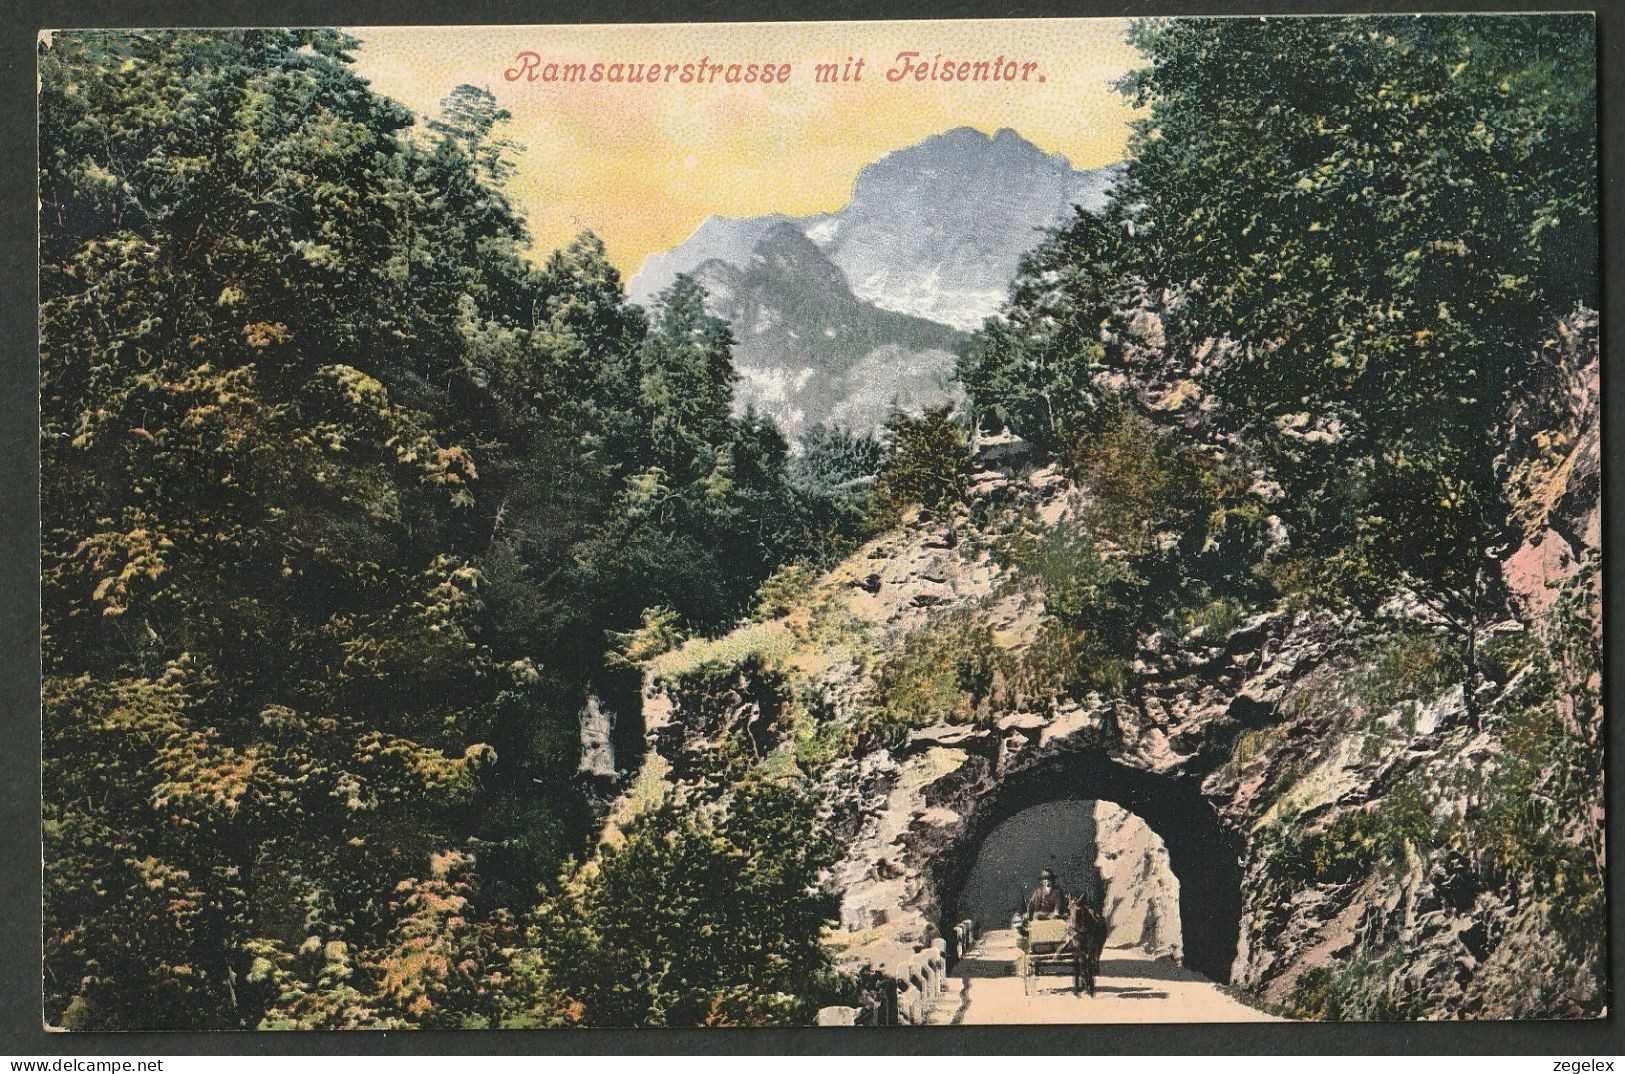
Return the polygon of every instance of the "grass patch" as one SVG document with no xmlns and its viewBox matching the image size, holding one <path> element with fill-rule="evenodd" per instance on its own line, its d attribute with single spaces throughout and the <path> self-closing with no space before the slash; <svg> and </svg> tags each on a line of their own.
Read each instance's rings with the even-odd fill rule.
<svg viewBox="0 0 1625 1074">
<path fill-rule="evenodd" d="M 865 735 L 870 742 L 894 742 L 908 730 L 939 722 L 973 723 L 990 721 L 993 712 L 1012 701 L 1012 682 L 1018 670 L 1016 660 L 998 644 L 990 627 L 975 624 L 969 612 L 961 611 L 946 615 L 904 636 L 897 653 L 883 660 L 875 670 L 875 703 Z"/>
<path fill-rule="evenodd" d="M 686 684 L 698 679 L 712 679 L 731 674 L 746 667 L 779 668 L 790 658 L 795 647 L 795 638 L 783 621 L 748 624 L 718 638 L 690 640 L 672 651 L 659 655 L 648 662 L 648 668 L 657 677 Z"/>
</svg>

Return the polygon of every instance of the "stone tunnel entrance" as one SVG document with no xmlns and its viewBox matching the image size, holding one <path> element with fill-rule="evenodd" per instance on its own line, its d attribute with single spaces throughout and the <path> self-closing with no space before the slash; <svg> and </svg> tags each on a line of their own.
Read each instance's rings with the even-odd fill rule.
<svg viewBox="0 0 1625 1074">
<path fill-rule="evenodd" d="M 1051 869 L 1065 895 L 1082 895 L 1109 922 L 1108 947 L 1136 946 L 1154 957 L 1171 956 L 1177 960 L 1182 953 L 1178 899 L 1179 885 L 1170 868 L 1165 844 L 1141 819 L 1111 802 L 1071 799 L 1027 807 L 1001 823 L 986 837 L 957 901 L 959 917 L 975 920 L 979 932 L 1005 927 L 1034 886 L 1041 869 Z"/>
<path fill-rule="evenodd" d="M 1238 844 L 1192 782 L 1121 765 L 1099 755 L 1071 754 L 1053 757 L 1002 780 L 981 803 L 962 843 L 938 858 L 937 876 L 946 923 L 973 917 L 981 928 L 1006 927 L 1011 913 L 1034 885 L 1039 868 L 1051 867 L 1068 893 L 1089 892 L 1108 912 L 1112 944 L 1137 943 L 1156 955 L 1171 954 L 1214 981 L 1227 983 L 1237 951 L 1241 902 Z"/>
</svg>

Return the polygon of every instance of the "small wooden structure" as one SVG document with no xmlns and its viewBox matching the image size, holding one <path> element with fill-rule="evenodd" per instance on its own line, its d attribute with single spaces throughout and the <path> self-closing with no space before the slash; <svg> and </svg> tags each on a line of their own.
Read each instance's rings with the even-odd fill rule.
<svg viewBox="0 0 1625 1074">
<path fill-rule="evenodd" d="M 1067 940 L 1067 922 L 1062 919 L 1036 919 L 1028 922 L 1024 933 L 1020 935 L 1018 943 L 1018 968 L 1023 980 L 1024 994 L 1031 994 L 1032 982 L 1045 965 L 1064 965 L 1071 971 L 1077 955 Z"/>
</svg>

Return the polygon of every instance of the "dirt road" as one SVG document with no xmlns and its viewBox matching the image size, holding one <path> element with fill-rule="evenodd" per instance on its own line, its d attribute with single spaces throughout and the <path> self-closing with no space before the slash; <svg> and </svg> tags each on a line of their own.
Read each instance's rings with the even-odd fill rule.
<svg viewBox="0 0 1625 1074">
<path fill-rule="evenodd" d="M 1168 962 L 1153 960 L 1137 948 L 1109 948 L 1103 953 L 1095 997 L 1072 994 L 1070 975 L 1055 967 L 1034 980 L 1031 995 L 1025 994 L 1022 979 L 1016 975 L 1016 950 L 1012 931 L 992 931 L 956 965 L 950 976 L 950 987 L 929 1019 L 929 1024 L 1001 1024 L 1270 1021 L 1277 1020 L 1232 998 L 1222 988 L 1196 972 Z"/>
</svg>

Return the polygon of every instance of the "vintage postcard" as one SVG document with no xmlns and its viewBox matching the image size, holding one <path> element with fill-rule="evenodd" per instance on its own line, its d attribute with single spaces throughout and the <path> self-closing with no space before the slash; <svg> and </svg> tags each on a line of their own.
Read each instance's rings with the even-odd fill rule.
<svg viewBox="0 0 1625 1074">
<path fill-rule="evenodd" d="M 38 41 L 45 1024 L 66 1030 L 639 1027 L 1600 1018 L 1609 1006 L 1604 854 L 1595 25 L 1589 15 L 1443 15 L 464 27 L 54 30 Z"/>
</svg>

